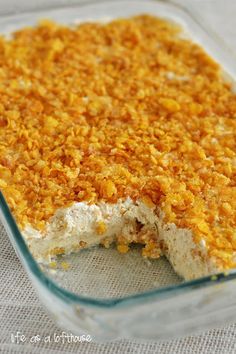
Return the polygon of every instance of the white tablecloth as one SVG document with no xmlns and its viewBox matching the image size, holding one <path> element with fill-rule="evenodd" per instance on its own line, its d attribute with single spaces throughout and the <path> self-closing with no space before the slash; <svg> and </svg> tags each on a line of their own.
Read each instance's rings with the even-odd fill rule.
<svg viewBox="0 0 236 354">
<path fill-rule="evenodd" d="M 236 323 L 224 329 L 215 329 L 199 335 L 173 340 L 166 342 L 143 342 L 124 340 L 101 344 L 91 343 L 67 344 L 53 342 L 45 343 L 42 340 L 35 344 L 29 343 L 33 336 L 38 335 L 42 339 L 49 335 L 53 336 L 54 333 L 60 335 L 62 331 L 55 326 L 53 322 L 44 311 L 18 259 L 15 254 L 6 234 L 0 224 L 0 243 L 1 247 L 0 258 L 1 269 L 0 286 L 0 352 L 5 353 L 102 353 L 110 353 L 115 354 L 122 353 L 169 353 L 190 354 L 205 353 L 209 354 L 214 353 L 224 354 L 236 353 Z M 208 21 L 214 30 L 224 37 L 228 44 L 236 49 L 236 0 L 176 0 L 182 3 L 188 4 L 198 12 Z M 21 8 L 26 4 L 31 8 L 37 6 L 35 2 L 31 2 L 27 0 L 0 0 L 0 12 L 7 12 L 16 7 Z M 25 336 L 25 342 L 22 344 L 12 343 L 12 336 L 18 332 Z M 47 5 L 57 3 L 68 3 L 68 0 L 40 0 L 37 4 Z M 75 3 L 79 1 L 72 0 L 71 3 Z"/>
</svg>

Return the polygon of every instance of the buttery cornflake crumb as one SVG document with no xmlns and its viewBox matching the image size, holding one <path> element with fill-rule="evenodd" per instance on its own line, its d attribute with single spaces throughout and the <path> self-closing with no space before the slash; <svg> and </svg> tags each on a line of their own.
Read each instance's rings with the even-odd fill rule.
<svg viewBox="0 0 236 354">
<path fill-rule="evenodd" d="M 85 201 L 91 204 L 102 200 L 109 203 L 115 203 L 120 199 L 144 200 L 147 205 L 160 207 L 164 213 L 166 222 L 174 222 L 177 227 L 192 229 L 196 244 L 204 240 L 209 256 L 225 269 L 236 266 L 234 259 L 236 248 L 236 97 L 230 84 L 223 80 L 220 67 L 204 51 L 201 47 L 180 35 L 181 30 L 177 25 L 145 14 L 127 19 L 119 19 L 106 24 L 98 23 L 87 23 L 72 27 L 62 26 L 47 20 L 41 22 L 35 28 L 24 28 L 14 33 L 11 39 L 1 38 L 0 63 L 0 186 L 22 230 L 28 224 L 39 230 L 43 230 L 47 222 L 57 209 L 68 206 L 75 202 Z M 144 254 L 153 254 L 159 250 L 144 249 Z M 126 252 L 128 245 L 119 245 L 120 251 Z M 59 255 L 65 250 L 58 248 L 52 252 Z M 101 225 L 98 232 L 104 232 Z"/>
<path fill-rule="evenodd" d="M 56 261 L 52 261 L 49 263 L 49 267 L 53 269 L 56 269 L 58 264 L 57 263 Z"/>
<path fill-rule="evenodd" d="M 50 249 L 49 255 L 54 256 L 61 255 L 65 253 L 65 249 L 62 247 L 57 247 L 55 248 L 51 250 Z"/>
<path fill-rule="evenodd" d="M 155 259 L 159 258 L 161 255 L 160 245 L 157 242 L 153 241 L 149 241 L 142 250 L 142 256 L 150 258 Z"/>
<path fill-rule="evenodd" d="M 117 247 L 117 251 L 118 249 L 119 253 L 124 254 L 128 252 L 129 250 L 129 246 L 126 244 L 118 244 Z"/>
<path fill-rule="evenodd" d="M 114 240 L 110 237 L 105 237 L 105 238 L 101 240 L 100 244 L 105 248 L 109 248 L 113 241 Z"/>
<path fill-rule="evenodd" d="M 65 270 L 69 270 L 71 266 L 70 265 L 68 262 L 64 261 L 60 263 L 60 264 L 64 271 Z"/>
<path fill-rule="evenodd" d="M 144 196 L 142 199 L 142 201 L 147 207 L 152 208 L 156 207 L 156 206 L 153 202 L 151 198 L 148 196 Z"/>
<path fill-rule="evenodd" d="M 80 241 L 79 244 L 80 249 L 81 248 L 85 248 L 87 244 L 85 241 Z"/>
<path fill-rule="evenodd" d="M 99 221 L 96 226 L 96 230 L 97 234 L 101 235 L 105 233 L 107 229 L 106 225 L 103 221 Z"/>
</svg>

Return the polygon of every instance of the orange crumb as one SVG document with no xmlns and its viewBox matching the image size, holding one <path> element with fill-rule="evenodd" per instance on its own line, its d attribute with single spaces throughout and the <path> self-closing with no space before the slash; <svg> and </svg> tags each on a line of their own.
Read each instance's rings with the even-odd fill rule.
<svg viewBox="0 0 236 354">
<path fill-rule="evenodd" d="M 57 267 L 57 262 L 56 261 L 52 261 L 49 263 L 49 267 L 53 269 L 56 269 Z"/>
<path fill-rule="evenodd" d="M 88 244 L 84 241 L 80 241 L 79 244 L 80 249 L 81 248 L 85 248 L 87 245 Z"/>
<path fill-rule="evenodd" d="M 70 266 L 71 265 L 67 262 L 64 261 L 60 263 L 60 264 L 64 271 L 65 270 L 69 270 Z"/>
<path fill-rule="evenodd" d="M 118 244 L 117 247 L 117 251 L 118 249 L 119 253 L 124 254 L 128 252 L 129 250 L 129 246 L 126 244 Z"/>
<path fill-rule="evenodd" d="M 102 221 L 99 221 L 96 226 L 96 230 L 97 234 L 101 235 L 105 233 L 107 229 L 107 228 L 106 224 Z"/>
</svg>

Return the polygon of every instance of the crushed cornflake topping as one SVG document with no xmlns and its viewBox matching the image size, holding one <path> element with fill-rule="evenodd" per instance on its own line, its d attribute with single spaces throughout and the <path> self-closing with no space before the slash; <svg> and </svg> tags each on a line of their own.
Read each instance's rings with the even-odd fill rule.
<svg viewBox="0 0 236 354">
<path fill-rule="evenodd" d="M 0 38 L 0 185 L 22 229 L 28 224 L 39 230 L 43 229 L 47 221 L 58 208 L 69 206 L 74 202 L 85 201 L 92 203 L 102 200 L 113 203 L 131 196 L 132 200 L 143 199 L 150 205 L 160 206 L 165 215 L 165 221 L 193 230 L 195 242 L 205 241 L 208 254 L 226 269 L 235 266 L 234 256 L 236 249 L 236 97 L 231 89 L 231 85 L 223 80 L 220 68 L 198 45 L 180 35 L 181 29 L 175 24 L 150 16 L 143 15 L 132 18 L 115 20 L 107 24 L 97 23 L 87 23 L 72 27 L 65 27 L 45 20 L 33 28 L 25 28 L 13 34 L 12 39 Z M 56 249 L 57 254 L 63 253 L 63 249 Z M 152 249 L 147 249 L 143 252 L 150 253 Z M 120 246 L 123 253 L 127 248 Z"/>
</svg>

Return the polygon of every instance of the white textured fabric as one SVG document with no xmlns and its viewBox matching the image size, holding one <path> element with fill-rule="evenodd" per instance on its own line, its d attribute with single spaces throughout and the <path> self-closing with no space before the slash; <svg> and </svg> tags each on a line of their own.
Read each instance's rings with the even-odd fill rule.
<svg viewBox="0 0 236 354">
<path fill-rule="evenodd" d="M 54 333 L 60 335 L 62 331 L 54 325 L 53 321 L 47 315 L 41 305 L 14 251 L 2 226 L 0 224 L 0 238 L 1 250 L 0 255 L 1 273 L 0 280 L 0 352 L 5 353 L 92 353 L 114 354 L 122 353 L 143 353 L 147 354 L 155 353 L 198 354 L 202 353 L 213 354 L 224 354 L 236 353 L 236 323 L 226 328 L 211 330 L 201 335 L 195 336 L 163 342 L 143 342 L 123 340 L 102 344 L 86 343 L 70 344 L 56 343 L 52 340 L 49 344 L 41 341 L 36 344 L 30 344 L 29 341 L 33 336 L 38 335 L 43 338 Z M 230 46 L 236 48 L 236 29 L 235 25 L 236 11 L 236 1 L 232 0 L 179 0 L 180 3 L 188 4 L 203 16 L 218 33 L 225 38 Z M 6 12 L 11 10 L 17 4 L 17 8 L 22 8 L 27 2 L 32 9 L 34 3 L 27 0 L 8 0 L 8 2 L 0 0 L 0 11 Z M 11 342 L 11 334 L 16 334 L 18 330 L 27 338 L 24 344 L 15 344 Z M 57 3 L 69 3 L 65 0 L 42 0 L 37 2 L 48 6 Z M 71 3 L 76 3 L 76 0 L 72 0 Z"/>
</svg>

